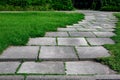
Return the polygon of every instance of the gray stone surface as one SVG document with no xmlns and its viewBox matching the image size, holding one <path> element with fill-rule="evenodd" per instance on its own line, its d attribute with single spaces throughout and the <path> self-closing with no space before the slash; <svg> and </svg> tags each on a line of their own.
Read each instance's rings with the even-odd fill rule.
<svg viewBox="0 0 120 80">
<path fill-rule="evenodd" d="M 24 62 L 18 72 L 19 73 L 33 74 L 65 74 L 64 67 L 64 66 L 63 62 L 25 62 L 25 64 Z"/>
<path fill-rule="evenodd" d="M 78 31 L 83 32 L 87 32 L 92 31 L 90 32 L 97 31 L 96 29 L 86 28 L 76 28 Z"/>
<path fill-rule="evenodd" d="M 97 46 L 99 47 L 76 47 L 77 52 L 80 59 L 95 59 L 101 57 L 106 57 L 110 56 L 110 55 L 107 50 L 103 47 L 101 46 Z"/>
<path fill-rule="evenodd" d="M 91 32 L 69 32 L 70 36 L 75 37 L 97 37 Z"/>
<path fill-rule="evenodd" d="M 94 34 L 98 37 L 111 37 L 116 35 L 112 32 L 94 32 Z"/>
<path fill-rule="evenodd" d="M 24 80 L 24 76 L 10 75 L 12 76 L 5 75 L 7 76 L 3 75 L 5 76 L 0 76 L 0 80 Z"/>
<path fill-rule="evenodd" d="M 69 36 L 67 32 L 47 32 L 45 36 L 50 37 L 68 37 Z"/>
<path fill-rule="evenodd" d="M 102 29 L 97 29 L 98 31 L 103 32 L 112 32 L 116 30 L 114 29 L 110 29 L 100 28 Z"/>
<path fill-rule="evenodd" d="M 74 28 L 58 28 L 58 31 L 78 31 Z"/>
<path fill-rule="evenodd" d="M 100 25 L 104 28 L 115 28 L 115 27 L 109 24 L 102 24 Z"/>
<path fill-rule="evenodd" d="M 15 74 L 16 70 L 20 64 L 20 62 L 0 62 L 0 74 Z"/>
<path fill-rule="evenodd" d="M 30 39 L 27 45 L 56 45 L 56 38 L 51 38 L 43 37 L 45 38 L 40 37 L 42 38 L 30 38 Z"/>
<path fill-rule="evenodd" d="M 69 74 L 101 74 L 99 75 L 104 74 L 109 74 L 110 73 L 110 69 L 106 66 L 96 62 L 88 61 L 80 61 L 78 62 L 66 62 L 66 73 Z"/>
<path fill-rule="evenodd" d="M 15 46 L 13 47 L 14 46 L 10 47 L 3 52 L 1 56 L 0 54 L 0 60 L 11 61 L 9 60 L 13 61 L 26 60 L 36 60 L 38 55 L 39 47 L 40 46 L 24 46 L 18 47 L 20 46 Z"/>
<path fill-rule="evenodd" d="M 91 45 L 99 45 L 110 44 L 114 44 L 115 43 L 112 39 L 108 38 L 87 38 L 87 40 L 90 44 Z"/>
<path fill-rule="evenodd" d="M 40 52 L 39 58 L 42 60 L 53 60 L 58 61 L 58 60 L 62 61 L 71 60 L 78 60 L 78 59 L 73 47 L 65 47 L 51 46 L 42 46 Z"/>
<path fill-rule="evenodd" d="M 96 74 L 95 79 L 104 80 L 120 80 L 120 75 L 97 75 Z"/>
<path fill-rule="evenodd" d="M 28 76 L 26 80 L 95 80 L 95 78 L 91 76 L 63 76 L 57 75 L 59 76 Z"/>
<path fill-rule="evenodd" d="M 67 45 L 76 46 L 80 45 L 87 46 L 88 45 L 85 39 L 86 38 L 58 38 L 58 45 Z"/>
</svg>

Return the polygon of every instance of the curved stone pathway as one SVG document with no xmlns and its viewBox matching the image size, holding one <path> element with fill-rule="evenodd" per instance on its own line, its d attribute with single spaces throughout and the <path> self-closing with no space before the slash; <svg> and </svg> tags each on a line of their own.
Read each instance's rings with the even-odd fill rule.
<svg viewBox="0 0 120 80">
<path fill-rule="evenodd" d="M 102 64 L 95 61 L 95 59 L 103 57 L 107 57 L 110 56 L 109 51 L 105 49 L 102 45 L 107 44 L 114 44 L 115 42 L 109 38 L 116 35 L 113 32 L 115 27 L 116 19 L 112 14 L 111 12 L 88 11 L 87 11 L 79 11 L 82 12 L 87 16 L 85 16 L 85 20 L 81 21 L 76 24 L 71 25 L 66 28 L 58 28 L 58 32 L 47 32 L 45 36 L 45 37 L 34 38 L 30 38 L 29 42 L 24 46 L 12 46 L 5 50 L 1 56 L 0 57 L 0 71 L 1 77 L 0 75 L 0 80 L 4 79 L 11 80 L 24 80 L 24 78 L 27 80 L 38 80 L 42 79 L 44 80 L 48 79 L 53 80 L 81 80 L 85 80 L 106 79 L 120 79 L 120 75 L 116 75 L 116 72 L 112 70 L 107 66 Z"/>
</svg>

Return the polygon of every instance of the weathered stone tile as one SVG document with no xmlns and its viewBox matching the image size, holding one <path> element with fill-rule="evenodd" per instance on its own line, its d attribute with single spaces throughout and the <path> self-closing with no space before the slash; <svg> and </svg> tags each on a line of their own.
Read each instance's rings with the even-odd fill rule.
<svg viewBox="0 0 120 80">
<path fill-rule="evenodd" d="M 43 38 L 31 38 L 28 43 L 28 45 L 56 45 L 56 38 L 49 38 L 45 37 Z"/>
<path fill-rule="evenodd" d="M 112 39 L 108 38 L 87 38 L 87 40 L 90 44 L 91 45 L 99 45 L 110 44 L 114 44 L 115 43 Z"/>
<path fill-rule="evenodd" d="M 58 60 L 62 61 L 71 60 L 78 60 L 78 59 L 73 47 L 66 47 L 52 46 L 42 46 L 40 52 L 39 58 L 42 60 L 53 60 L 58 61 Z"/>
<path fill-rule="evenodd" d="M 8 75 L 4 76 L 0 76 L 0 80 L 24 80 L 24 76 L 13 75 L 9 76 L 11 75 L 8 76 Z"/>
<path fill-rule="evenodd" d="M 84 46 L 88 45 L 85 39 L 83 38 L 58 38 L 58 45 L 69 45 L 73 46 L 80 45 L 84 45 Z"/>
<path fill-rule="evenodd" d="M 106 49 L 103 47 L 101 46 L 97 47 L 99 46 L 95 47 L 76 47 L 77 52 L 80 59 L 94 59 L 102 57 L 106 57 L 110 56 L 110 55 Z"/>
<path fill-rule="evenodd" d="M 91 32 L 69 32 L 70 36 L 75 37 L 97 37 Z"/>
<path fill-rule="evenodd" d="M 36 60 L 38 55 L 39 47 L 40 46 L 13 46 L 15 47 L 10 47 L 3 52 L 1 56 L 0 54 L 0 60 L 6 60 L 7 61 L 12 60 L 16 61 L 21 60 Z"/>
<path fill-rule="evenodd" d="M 67 32 L 47 32 L 45 36 L 50 37 L 68 37 L 69 36 Z"/>
<path fill-rule="evenodd" d="M 63 62 L 25 62 L 25 64 L 24 62 L 18 72 L 19 73 L 32 74 L 65 74 L 64 67 L 64 66 Z"/>
<path fill-rule="evenodd" d="M 78 31 L 74 28 L 58 28 L 58 31 Z"/>
<path fill-rule="evenodd" d="M 16 70 L 20 64 L 19 62 L 0 62 L 0 74 L 15 74 Z"/>
<path fill-rule="evenodd" d="M 99 75 L 104 74 L 109 74 L 110 69 L 106 66 L 96 62 L 88 61 L 81 61 L 77 62 L 66 62 L 66 71 L 67 69 L 66 73 L 69 74 L 101 74 Z"/>
</svg>

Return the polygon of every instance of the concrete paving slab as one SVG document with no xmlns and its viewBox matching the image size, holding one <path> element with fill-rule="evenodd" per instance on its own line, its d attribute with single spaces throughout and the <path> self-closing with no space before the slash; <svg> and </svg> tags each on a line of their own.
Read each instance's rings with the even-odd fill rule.
<svg viewBox="0 0 120 80">
<path fill-rule="evenodd" d="M 73 37 L 97 37 L 91 32 L 69 32 L 70 36 Z"/>
<path fill-rule="evenodd" d="M 116 35 L 112 32 L 94 32 L 94 34 L 98 37 L 111 37 Z"/>
<path fill-rule="evenodd" d="M 15 74 L 15 73 L 17 69 L 20 64 L 20 62 L 0 62 L 0 74 Z"/>
<path fill-rule="evenodd" d="M 3 75 L 5 76 L 0 76 L 0 80 L 24 80 L 24 76 L 14 75 L 8 75 L 10 76 L 6 75 L 7 76 Z"/>
<path fill-rule="evenodd" d="M 115 44 L 115 43 L 112 39 L 108 38 L 87 38 L 87 40 L 90 44 L 91 45 L 98 45 L 111 44 Z"/>
<path fill-rule="evenodd" d="M 58 45 L 66 45 L 73 46 L 77 46 L 81 45 L 86 46 L 88 45 L 85 39 L 86 38 L 58 38 Z"/>
<path fill-rule="evenodd" d="M 65 74 L 64 66 L 63 62 L 25 62 L 25 64 L 24 62 L 17 73 L 19 74 L 21 73 L 28 74 Z"/>
<path fill-rule="evenodd" d="M 107 50 L 103 47 L 102 46 L 99 46 L 95 47 L 76 47 L 77 52 L 80 59 L 94 59 L 102 57 L 106 57 L 110 56 L 110 55 Z"/>
<path fill-rule="evenodd" d="M 56 38 L 52 38 L 42 37 L 44 38 L 40 37 L 42 38 L 30 38 L 30 39 L 27 45 L 56 45 Z"/>
<path fill-rule="evenodd" d="M 110 73 L 110 69 L 106 66 L 96 62 L 88 61 L 81 61 L 77 62 L 66 62 L 66 73 L 68 74 L 72 74 L 70 75 L 75 74 L 99 74 L 97 75 L 101 74 L 99 75 L 105 74 L 109 74 Z"/>
<path fill-rule="evenodd" d="M 14 61 L 27 60 L 36 60 L 38 55 L 39 47 L 40 46 L 14 46 L 10 47 L 3 52 L 1 56 L 0 54 L 0 60 L 4 60 L 3 61 L 5 60 L 6 61 Z"/>
<path fill-rule="evenodd" d="M 68 37 L 69 36 L 67 32 L 47 32 L 45 36 L 48 37 Z"/>
<path fill-rule="evenodd" d="M 69 60 L 67 61 L 74 60 L 78 60 L 78 58 L 75 51 L 73 47 L 66 47 L 52 46 L 42 46 L 40 52 L 39 57 L 41 60 L 45 60 L 54 61 L 52 60 L 56 61 L 60 61 L 59 60 L 61 61 L 65 61 Z"/>
<path fill-rule="evenodd" d="M 74 28 L 58 28 L 58 31 L 64 31 L 62 32 L 67 31 L 78 31 Z"/>
</svg>

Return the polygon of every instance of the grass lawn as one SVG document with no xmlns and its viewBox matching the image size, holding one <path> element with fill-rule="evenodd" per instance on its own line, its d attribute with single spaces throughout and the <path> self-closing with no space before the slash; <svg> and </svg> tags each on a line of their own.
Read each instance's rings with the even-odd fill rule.
<svg viewBox="0 0 120 80">
<path fill-rule="evenodd" d="M 117 43 L 113 45 L 105 45 L 106 48 L 110 51 L 112 56 L 107 58 L 100 59 L 103 63 L 109 65 L 110 67 L 111 68 L 119 73 L 120 73 L 120 13 L 116 13 L 115 15 L 118 19 L 118 22 L 116 26 L 116 32 L 115 30 L 116 36 L 112 37 L 112 39 Z"/>
<path fill-rule="evenodd" d="M 30 36 L 31 37 L 40 37 L 44 36 L 45 32 L 52 31 L 57 31 L 55 30 L 59 27 L 65 27 L 65 25 L 69 25 L 77 22 L 78 21 L 83 19 L 84 17 L 84 15 L 83 14 L 75 13 L 56 12 L 27 12 L 19 13 L 21 12 L 13 13 L 15 12 L 10 13 L 8 12 L 6 13 L 0 13 L 0 53 L 2 53 L 2 51 L 6 48 L 11 45 L 25 45 L 27 42 Z"/>
</svg>

